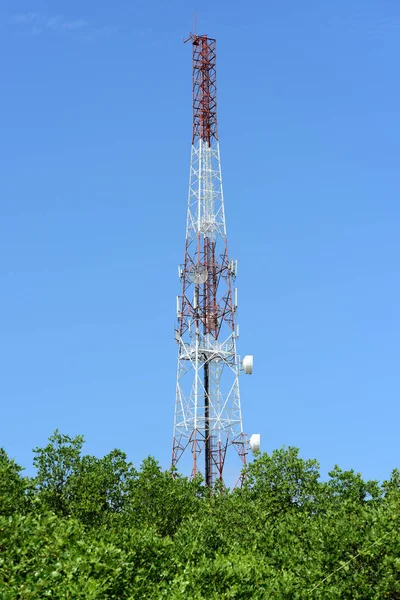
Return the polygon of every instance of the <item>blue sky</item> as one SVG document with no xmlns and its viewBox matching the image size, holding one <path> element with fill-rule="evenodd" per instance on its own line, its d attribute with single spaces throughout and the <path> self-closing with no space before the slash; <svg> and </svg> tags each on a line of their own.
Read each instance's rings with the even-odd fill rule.
<svg viewBox="0 0 400 600">
<path fill-rule="evenodd" d="M 323 475 L 335 464 L 360 471 L 368 478 L 384 479 L 399 462 L 400 217 L 399 194 L 400 117 L 398 62 L 400 47 L 400 5 L 392 1 L 340 1 L 203 2 L 201 7 L 184 2 L 3 1 L 0 10 L 0 51 L 3 65 L 0 83 L 0 198 L 1 232 L 0 359 L 0 443 L 18 462 L 30 468 L 33 447 L 43 445 L 54 429 L 87 437 L 86 450 L 99 456 L 118 446 L 137 464 L 151 453 L 166 467 L 170 461 L 177 352 L 173 337 L 178 264 L 183 258 L 191 129 L 191 55 L 181 41 L 192 27 L 194 7 L 197 11 L 198 31 L 217 38 L 219 128 L 230 252 L 239 262 L 239 292 L 240 352 L 255 354 L 254 376 L 241 379 L 244 427 L 249 433 L 260 432 L 266 452 L 285 444 L 299 446 L 302 456 L 319 458 Z"/>
</svg>

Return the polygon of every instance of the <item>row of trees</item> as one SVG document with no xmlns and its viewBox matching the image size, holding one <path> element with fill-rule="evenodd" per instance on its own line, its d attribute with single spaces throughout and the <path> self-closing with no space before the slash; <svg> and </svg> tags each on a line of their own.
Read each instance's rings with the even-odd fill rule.
<svg viewBox="0 0 400 600">
<path fill-rule="evenodd" d="M 34 449 L 35 478 L 23 477 L 22 469 L 1 450 L 0 455 L 0 600 L 85 599 L 253 599 L 400 599 L 400 471 L 394 470 L 389 480 L 380 485 L 375 481 L 364 481 L 359 474 L 335 467 L 327 481 L 320 481 L 318 461 L 301 459 L 297 448 L 286 448 L 258 456 L 249 466 L 245 486 L 233 491 L 220 488 L 210 492 L 199 478 L 192 481 L 162 469 L 154 459 L 148 457 L 137 470 L 118 449 L 101 458 L 83 454 L 83 437 L 74 438 L 55 432 L 46 447 Z"/>
</svg>

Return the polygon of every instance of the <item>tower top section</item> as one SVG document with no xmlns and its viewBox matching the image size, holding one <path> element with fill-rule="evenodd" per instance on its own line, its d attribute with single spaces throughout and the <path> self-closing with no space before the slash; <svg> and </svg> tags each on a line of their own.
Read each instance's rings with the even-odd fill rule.
<svg viewBox="0 0 400 600">
<path fill-rule="evenodd" d="M 200 139 L 211 146 L 212 139 L 218 140 L 217 113 L 216 88 L 216 40 L 205 35 L 191 34 L 187 41 L 191 40 L 192 44 L 192 66 L 193 88 L 193 119 L 192 144 Z"/>
</svg>

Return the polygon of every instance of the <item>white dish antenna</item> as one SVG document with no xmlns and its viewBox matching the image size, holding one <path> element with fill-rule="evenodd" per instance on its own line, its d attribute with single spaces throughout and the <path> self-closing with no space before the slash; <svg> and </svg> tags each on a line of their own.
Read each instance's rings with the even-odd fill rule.
<svg viewBox="0 0 400 600">
<path fill-rule="evenodd" d="M 250 447 L 251 450 L 253 454 L 260 452 L 260 434 L 252 434 L 249 441 Z"/>
<path fill-rule="evenodd" d="M 253 355 L 249 355 L 245 356 L 242 363 L 244 372 L 246 374 L 252 374 L 253 370 Z"/>
<path fill-rule="evenodd" d="M 190 268 L 190 269 L 188 273 L 189 278 L 193 283 L 200 284 L 204 284 L 208 277 L 208 272 L 205 266 L 203 265 L 195 265 Z"/>
</svg>

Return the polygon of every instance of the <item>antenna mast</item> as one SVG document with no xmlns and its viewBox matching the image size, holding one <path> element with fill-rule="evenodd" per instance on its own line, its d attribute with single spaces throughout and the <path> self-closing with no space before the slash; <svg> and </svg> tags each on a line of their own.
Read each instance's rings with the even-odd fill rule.
<svg viewBox="0 0 400 600">
<path fill-rule="evenodd" d="M 248 440 L 243 432 L 239 385 L 239 371 L 241 367 L 249 375 L 252 371 L 252 357 L 248 356 L 241 362 L 235 350 L 239 327 L 235 324 L 237 305 L 237 289 L 233 289 L 238 263 L 229 259 L 227 242 L 218 134 L 216 88 L 216 39 L 194 33 L 188 39 L 192 44 L 193 102 L 193 120 L 191 158 L 184 263 L 178 267 L 182 286 L 181 295 L 177 297 L 177 322 L 175 336 L 178 346 L 178 362 L 172 463 L 175 467 L 187 449 L 192 453 L 192 478 L 200 471 L 204 473 L 206 486 L 212 487 L 217 480 L 223 480 L 223 471 L 228 448 L 234 447 L 244 467 L 246 463 Z M 200 464 L 200 456 L 204 456 L 203 469 Z"/>
</svg>

